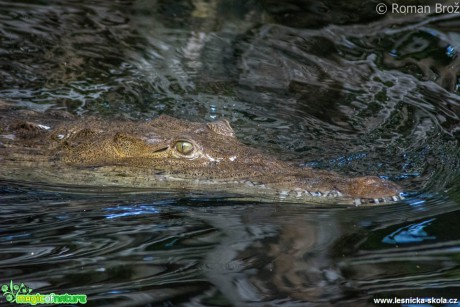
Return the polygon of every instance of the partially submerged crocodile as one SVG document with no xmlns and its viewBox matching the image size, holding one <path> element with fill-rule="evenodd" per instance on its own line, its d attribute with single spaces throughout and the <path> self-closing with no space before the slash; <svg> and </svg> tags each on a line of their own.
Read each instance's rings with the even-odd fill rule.
<svg viewBox="0 0 460 307">
<path fill-rule="evenodd" d="M 294 202 L 336 204 L 375 204 L 399 201 L 401 189 L 394 183 L 375 177 L 363 177 L 349 178 L 330 171 L 302 168 L 274 158 L 241 143 L 235 138 L 234 131 L 225 119 L 206 124 L 185 121 L 167 116 L 161 116 L 151 121 L 135 122 L 126 120 L 108 121 L 95 118 L 76 119 L 68 113 L 52 112 L 41 113 L 15 108 L 0 101 L 0 179 L 30 182 L 42 182 L 55 185 L 72 185 L 98 187 L 121 187 L 178 190 L 207 192 L 218 191 L 259 198 Z"/>
</svg>

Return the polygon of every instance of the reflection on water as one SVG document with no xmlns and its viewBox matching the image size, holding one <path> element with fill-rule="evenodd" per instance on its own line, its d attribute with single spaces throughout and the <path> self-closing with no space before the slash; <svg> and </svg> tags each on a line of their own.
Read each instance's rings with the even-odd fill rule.
<svg viewBox="0 0 460 307">
<path fill-rule="evenodd" d="M 303 305 L 307 301 L 318 305 L 365 304 L 373 297 L 394 297 L 424 296 L 428 288 L 432 289 L 432 295 L 456 296 L 458 292 L 458 222 L 458 204 L 446 199 L 430 199 L 421 205 L 399 204 L 386 207 L 346 209 L 336 208 L 308 208 L 301 205 L 244 204 L 221 201 L 163 199 L 146 201 L 138 196 L 131 199 L 127 196 L 104 197 L 46 193 L 9 186 L 2 191 L 3 214 L 0 218 L 0 262 L 3 282 L 12 279 L 23 282 L 40 292 L 62 292 L 85 293 L 94 305 L 192 304 L 203 305 L 258 305 L 263 302 L 269 304 Z"/>
<path fill-rule="evenodd" d="M 382 240 L 383 243 L 392 244 L 401 244 L 413 242 L 420 242 L 426 240 L 432 240 L 436 239 L 436 237 L 428 235 L 424 228 L 430 225 L 434 218 L 429 219 L 422 222 L 403 227 L 400 229 L 389 235 Z"/>
<path fill-rule="evenodd" d="M 222 198 L 158 193 L 147 195 L 54 189 L 41 184 L 27 187 L 0 181 L 0 282 L 21 282 L 41 293 L 85 293 L 91 305 L 126 306 L 161 305 L 263 306 L 348 305 L 372 305 L 372 298 L 413 297 L 459 297 L 459 225 L 460 184 L 459 115 L 459 15 L 375 15 L 372 2 L 342 4 L 320 1 L 191 1 L 58 1 L 49 2 L 23 1 L 0 1 L 0 98 L 37 110 L 64 109 L 82 116 L 92 115 L 144 119 L 164 114 L 195 121 L 208 121 L 224 117 L 230 120 L 240 140 L 274 155 L 314 167 L 332 169 L 351 175 L 374 174 L 399 182 L 411 195 L 405 203 L 372 208 L 316 208 L 305 206 L 237 202 Z"/>
</svg>

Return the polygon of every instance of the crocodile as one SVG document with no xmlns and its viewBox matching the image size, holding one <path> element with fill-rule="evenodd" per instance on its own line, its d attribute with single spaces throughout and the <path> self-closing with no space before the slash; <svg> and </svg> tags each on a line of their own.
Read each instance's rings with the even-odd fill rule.
<svg viewBox="0 0 460 307">
<path fill-rule="evenodd" d="M 291 162 L 283 161 L 242 143 L 235 136 L 235 132 L 226 119 L 205 123 L 191 122 L 163 115 L 149 121 L 115 120 L 106 120 L 94 117 L 79 118 L 64 111 L 51 111 L 41 112 L 15 107 L 8 103 L 0 102 L 0 180 L 27 182 L 41 182 L 52 186 L 115 187 L 155 190 L 186 191 L 207 193 L 222 192 L 258 199 L 300 203 L 365 205 L 398 202 L 403 198 L 400 187 L 392 182 L 375 176 L 349 177 L 330 171 L 298 166 Z"/>
</svg>

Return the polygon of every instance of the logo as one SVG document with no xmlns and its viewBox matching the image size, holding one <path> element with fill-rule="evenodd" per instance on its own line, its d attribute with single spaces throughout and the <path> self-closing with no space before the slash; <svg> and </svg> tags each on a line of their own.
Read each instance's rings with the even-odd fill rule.
<svg viewBox="0 0 460 307">
<path fill-rule="evenodd" d="M 11 303 L 35 305 L 38 304 L 86 304 L 87 300 L 87 296 L 83 294 L 57 294 L 53 293 L 47 294 L 39 294 L 41 293 L 32 294 L 33 289 L 27 287 L 24 283 L 18 284 L 14 284 L 12 279 L 9 284 L 5 284 L 0 287 L 6 300 Z"/>
</svg>

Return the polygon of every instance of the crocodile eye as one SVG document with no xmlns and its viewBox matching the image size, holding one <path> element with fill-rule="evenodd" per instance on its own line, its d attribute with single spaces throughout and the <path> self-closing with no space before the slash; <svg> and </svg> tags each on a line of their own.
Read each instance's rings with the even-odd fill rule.
<svg viewBox="0 0 460 307">
<path fill-rule="evenodd" d="M 193 144 L 189 142 L 185 141 L 179 141 L 175 144 L 175 148 L 180 154 L 187 155 L 191 154 L 193 152 L 194 148 Z"/>
</svg>

